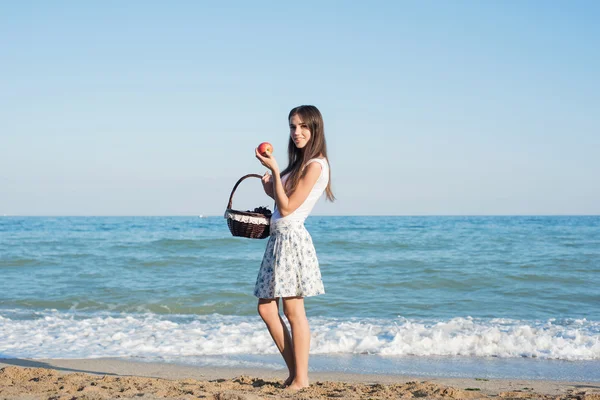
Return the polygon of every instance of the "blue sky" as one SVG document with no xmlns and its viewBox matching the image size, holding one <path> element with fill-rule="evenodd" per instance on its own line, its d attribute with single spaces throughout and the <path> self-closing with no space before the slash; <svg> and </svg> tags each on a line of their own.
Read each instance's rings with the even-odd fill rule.
<svg viewBox="0 0 600 400">
<path fill-rule="evenodd" d="M 252 153 L 261 141 L 271 141 L 280 165 L 287 164 L 287 113 L 298 104 L 315 104 L 324 115 L 336 203 L 320 202 L 313 213 L 329 215 L 431 215 L 600 214 L 600 26 L 600 7 L 597 2 L 488 1 L 342 2 L 175 2 L 127 1 L 53 2 L 29 1 L 0 4 L 0 215 L 222 215 L 234 183 L 244 174 L 265 172 Z M 234 198 L 234 208 L 242 209 L 271 204 L 256 179 L 242 183 Z"/>
</svg>

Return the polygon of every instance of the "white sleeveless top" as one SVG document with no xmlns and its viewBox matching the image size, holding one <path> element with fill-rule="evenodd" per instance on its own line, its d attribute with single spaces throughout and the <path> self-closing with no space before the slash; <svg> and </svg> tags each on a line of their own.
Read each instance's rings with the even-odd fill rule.
<svg viewBox="0 0 600 400">
<path fill-rule="evenodd" d="M 282 217 L 276 205 L 273 213 L 271 217 L 271 223 L 280 220 L 291 220 L 304 222 L 327 187 L 329 180 L 329 166 L 326 159 L 314 158 L 308 161 L 304 167 L 313 162 L 318 162 L 322 166 L 320 175 L 305 201 L 292 213 L 284 217 Z M 289 176 L 289 173 L 282 178 L 282 183 L 285 184 L 285 182 Z"/>
</svg>

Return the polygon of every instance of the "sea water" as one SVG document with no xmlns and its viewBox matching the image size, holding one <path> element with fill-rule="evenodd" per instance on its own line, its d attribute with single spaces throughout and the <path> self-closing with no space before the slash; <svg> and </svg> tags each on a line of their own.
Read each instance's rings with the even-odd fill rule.
<svg viewBox="0 0 600 400">
<path fill-rule="evenodd" d="M 311 370 L 442 376 L 515 377 L 600 381 L 600 216 L 526 217 L 378 217 L 310 216 L 305 224 L 313 238 L 327 294 L 304 299 L 311 329 Z M 138 360 L 174 362 L 191 365 L 284 368 L 284 364 L 256 310 L 256 299 L 251 295 L 267 240 L 232 237 L 223 217 L 0 217 L 0 358 L 80 358 L 121 357 Z"/>
</svg>

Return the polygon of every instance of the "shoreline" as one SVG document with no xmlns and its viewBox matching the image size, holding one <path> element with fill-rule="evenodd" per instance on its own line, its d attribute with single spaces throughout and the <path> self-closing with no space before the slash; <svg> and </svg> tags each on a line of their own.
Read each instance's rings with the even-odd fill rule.
<svg viewBox="0 0 600 400">
<path fill-rule="evenodd" d="M 200 367 L 155 362 L 142 362 L 112 358 L 92 359 L 0 359 L 0 397 L 13 399 L 48 398 L 53 391 L 60 395 L 68 385 L 57 382 L 63 380 L 77 380 L 77 392 L 89 387 L 87 398 L 112 398 L 110 381 L 121 388 L 126 377 L 131 387 L 127 388 L 132 396 L 150 395 L 159 398 L 182 397 L 175 389 L 168 391 L 154 390 L 158 387 L 184 385 L 202 389 L 214 397 L 216 393 L 235 392 L 238 398 L 328 398 L 336 391 L 345 398 L 362 398 L 360 393 L 365 394 L 364 390 L 371 390 L 368 395 L 375 398 L 386 393 L 398 393 L 393 398 L 418 392 L 430 397 L 474 398 L 492 396 L 532 398 L 544 398 L 548 396 L 564 398 L 600 399 L 600 382 L 583 382 L 517 379 L 450 378 L 332 372 L 310 372 L 311 388 L 292 394 L 278 386 L 287 376 L 286 371 L 250 368 Z M 102 391 L 92 394 L 98 385 L 96 381 L 103 379 L 108 397 L 102 397 Z M 6 386 L 8 374 L 13 385 Z M 22 375 L 23 379 L 13 377 Z M 309 397 L 302 397 L 309 393 Z"/>
</svg>

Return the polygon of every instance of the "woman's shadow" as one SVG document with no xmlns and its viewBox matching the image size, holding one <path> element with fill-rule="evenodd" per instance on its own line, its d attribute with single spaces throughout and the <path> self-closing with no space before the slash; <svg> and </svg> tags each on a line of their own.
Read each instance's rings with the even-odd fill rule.
<svg viewBox="0 0 600 400">
<path fill-rule="evenodd" d="M 5 358 L 7 355 L 0 353 L 0 369 L 9 366 L 15 366 L 31 368 L 43 368 L 66 372 L 78 372 L 99 375 L 117 375 L 119 374 L 97 371 L 93 371 L 56 366 L 49 363 L 26 359 L 12 358 Z"/>
</svg>

